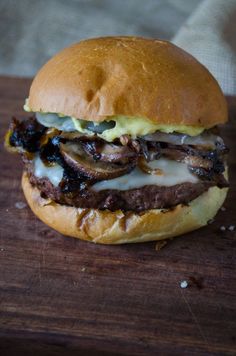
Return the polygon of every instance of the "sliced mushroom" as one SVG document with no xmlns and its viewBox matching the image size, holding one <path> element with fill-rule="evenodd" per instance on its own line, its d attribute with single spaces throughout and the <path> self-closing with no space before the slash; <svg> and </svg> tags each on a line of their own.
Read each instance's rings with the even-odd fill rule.
<svg viewBox="0 0 236 356">
<path fill-rule="evenodd" d="M 116 163 L 126 164 L 131 160 L 136 158 L 137 154 L 134 149 L 127 146 L 123 146 L 112 143 L 107 143 L 102 139 L 98 137 L 92 137 L 81 135 L 76 134 L 78 133 L 61 133 L 60 138 L 67 140 L 73 141 L 75 143 L 81 144 L 84 149 L 88 155 L 92 156 L 95 161 L 100 160 L 105 162 Z"/>
<path fill-rule="evenodd" d="M 213 161 L 209 159 L 201 157 L 201 156 L 196 154 L 196 155 L 179 150 L 178 149 L 164 148 L 165 149 L 161 149 L 161 154 L 162 154 L 170 159 L 180 162 L 186 163 L 188 165 L 194 167 L 200 167 L 206 169 L 212 169 L 213 165 Z"/>
<path fill-rule="evenodd" d="M 131 163 L 123 165 L 98 161 L 96 161 L 89 155 L 84 151 L 82 145 L 79 143 L 68 142 L 64 144 L 60 142 L 60 151 L 67 164 L 71 167 L 76 171 L 80 172 L 90 179 L 103 180 L 112 179 L 123 175 L 127 173 L 133 169 L 136 163 L 131 164 Z"/>
<path fill-rule="evenodd" d="M 191 156 L 186 156 L 184 160 L 182 161 L 188 165 L 192 167 L 196 167 L 203 168 L 209 170 L 211 170 L 213 167 L 213 161 L 209 160 L 210 159 L 205 159 L 201 157 L 197 156 L 193 156 L 189 155 Z"/>
<path fill-rule="evenodd" d="M 118 145 L 105 143 L 102 147 L 98 148 L 97 152 L 100 156 L 99 160 L 106 162 L 126 164 L 127 163 L 131 160 L 137 158 L 137 153 L 133 150 L 131 149 L 127 146 L 120 146 Z"/>
</svg>

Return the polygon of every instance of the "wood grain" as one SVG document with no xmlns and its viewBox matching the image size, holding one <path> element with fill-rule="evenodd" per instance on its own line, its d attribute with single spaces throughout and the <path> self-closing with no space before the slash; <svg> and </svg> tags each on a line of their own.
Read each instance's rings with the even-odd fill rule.
<svg viewBox="0 0 236 356">
<path fill-rule="evenodd" d="M 38 220 L 27 207 L 19 209 L 14 205 L 18 202 L 25 202 L 20 186 L 21 164 L 18 156 L 11 155 L 4 151 L 2 141 L 12 116 L 25 117 L 22 106 L 30 85 L 30 80 L 0 77 L 1 160 L 0 201 L 0 258 L 1 262 L 0 279 L 0 354 L 9 355 L 23 354 L 66 355 L 90 354 L 145 355 L 159 354 L 200 355 L 236 355 L 236 280 L 235 276 L 236 258 L 236 232 L 220 231 L 220 226 L 236 225 L 236 98 L 228 98 L 232 121 L 223 129 L 223 135 L 231 150 L 229 159 L 231 188 L 225 206 L 227 211 L 221 211 L 213 224 L 180 238 L 176 238 L 159 251 L 155 251 L 155 243 L 117 246 L 105 246 L 95 245 L 70 238 L 66 238 L 50 229 Z M 187 280 L 189 284 L 188 288 L 182 290 L 179 285 L 181 280 Z"/>
</svg>

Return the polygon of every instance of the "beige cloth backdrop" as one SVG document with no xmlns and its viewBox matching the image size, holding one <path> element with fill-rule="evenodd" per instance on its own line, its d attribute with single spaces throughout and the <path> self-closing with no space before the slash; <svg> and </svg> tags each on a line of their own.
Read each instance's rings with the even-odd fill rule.
<svg viewBox="0 0 236 356">
<path fill-rule="evenodd" d="M 123 34 L 128 35 L 137 35 L 170 39 L 179 29 L 202 0 L 0 0 L 0 74 L 7 74 L 27 76 L 33 76 L 43 63 L 48 60 L 51 56 L 64 47 L 83 38 L 99 36 Z"/>
<path fill-rule="evenodd" d="M 225 94 L 232 95 L 236 95 L 236 0 L 204 0 L 173 39 L 173 42 L 185 49 L 197 58 L 209 69 L 219 82 Z"/>
<path fill-rule="evenodd" d="M 60 49 L 83 38 L 98 36 L 123 34 L 128 35 L 137 35 L 170 39 L 197 57 L 215 75 L 226 94 L 236 95 L 236 0 L 97 0 L 0 0 L 0 74 L 33 76 L 43 63 Z"/>
</svg>

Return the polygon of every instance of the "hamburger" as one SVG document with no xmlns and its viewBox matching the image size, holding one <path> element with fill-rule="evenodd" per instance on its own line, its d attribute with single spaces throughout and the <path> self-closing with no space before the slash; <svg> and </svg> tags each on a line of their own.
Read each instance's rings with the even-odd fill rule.
<svg viewBox="0 0 236 356">
<path fill-rule="evenodd" d="M 185 51 L 166 41 L 133 37 L 106 37 L 86 40 L 64 49 L 47 62 L 34 78 L 24 108 L 32 116 L 21 122 L 14 117 L 6 137 L 6 147 L 12 151 L 20 153 L 24 164 L 22 187 L 28 204 L 39 219 L 62 234 L 98 243 L 114 244 L 160 240 L 183 234 L 206 225 L 215 215 L 225 200 L 228 184 L 226 158 L 228 150 L 219 134 L 217 125 L 227 122 L 227 108 L 225 99 L 217 82 L 205 67 Z"/>
</svg>

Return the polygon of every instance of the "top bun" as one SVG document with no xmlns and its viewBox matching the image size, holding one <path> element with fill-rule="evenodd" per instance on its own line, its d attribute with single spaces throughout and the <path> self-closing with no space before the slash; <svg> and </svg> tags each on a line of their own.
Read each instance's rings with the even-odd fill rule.
<svg viewBox="0 0 236 356">
<path fill-rule="evenodd" d="M 31 111 L 58 113 L 78 118 L 100 122 L 111 116 L 118 115 L 144 117 L 157 124 L 174 125 L 187 125 L 208 128 L 227 121 L 227 111 L 226 102 L 218 83 L 205 67 L 189 54 L 171 43 L 164 41 L 134 37 L 105 37 L 85 40 L 64 49 L 47 62 L 37 74 L 31 86 L 28 104 Z"/>
</svg>

